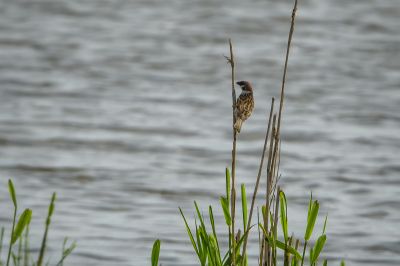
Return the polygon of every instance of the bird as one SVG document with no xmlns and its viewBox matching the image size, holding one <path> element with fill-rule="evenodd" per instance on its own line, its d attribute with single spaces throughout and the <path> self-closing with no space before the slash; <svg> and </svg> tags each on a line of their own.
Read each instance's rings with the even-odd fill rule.
<svg viewBox="0 0 400 266">
<path fill-rule="evenodd" d="M 240 81 L 236 83 L 236 84 L 240 86 L 242 90 L 242 91 L 238 98 L 237 97 L 235 112 L 235 118 L 236 120 L 234 126 L 235 131 L 239 134 L 242 126 L 242 123 L 250 117 L 252 113 L 254 108 L 254 104 L 253 89 L 249 81 Z"/>
</svg>

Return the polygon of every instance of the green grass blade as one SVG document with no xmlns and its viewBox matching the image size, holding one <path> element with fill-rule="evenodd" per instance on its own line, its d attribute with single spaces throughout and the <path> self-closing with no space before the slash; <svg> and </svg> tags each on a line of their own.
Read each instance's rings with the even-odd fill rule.
<svg viewBox="0 0 400 266">
<path fill-rule="evenodd" d="M 224 215 L 226 223 L 229 227 L 231 224 L 231 219 L 229 205 L 229 201 L 224 197 L 220 197 L 220 200 Z"/>
<path fill-rule="evenodd" d="M 247 225 L 248 214 L 247 201 L 245 185 L 243 183 L 241 186 L 241 192 L 242 204 L 243 222 L 244 232 L 246 231 Z"/>
<path fill-rule="evenodd" d="M 194 201 L 195 208 L 199 219 L 200 220 L 200 224 L 204 231 L 204 233 L 206 233 L 207 235 L 207 233 L 203 217 L 200 212 L 198 205 L 196 201 Z"/>
<path fill-rule="evenodd" d="M 14 205 L 14 208 L 17 209 L 17 202 L 15 189 L 12 181 L 9 178 L 8 182 L 9 192 Z"/>
<path fill-rule="evenodd" d="M 19 219 L 16 227 L 12 235 L 12 238 L 11 243 L 14 244 L 18 240 L 26 226 L 30 223 L 32 212 L 30 209 L 25 209 L 23 213 L 21 215 Z"/>
<path fill-rule="evenodd" d="M 325 234 L 326 230 L 327 221 L 328 217 L 328 215 L 326 215 L 323 228 L 322 234 Z"/>
<path fill-rule="evenodd" d="M 226 168 L 226 173 L 225 171 L 226 177 L 226 197 L 228 201 L 229 204 L 230 201 L 230 185 L 231 179 L 230 172 L 228 168 Z"/>
<path fill-rule="evenodd" d="M 316 199 L 316 201 L 314 201 L 311 207 L 311 212 L 310 210 L 309 216 L 307 222 L 306 232 L 304 238 L 307 242 L 309 240 L 312 234 L 316 219 L 318 215 L 319 207 L 319 203 Z"/>
<path fill-rule="evenodd" d="M 313 257 L 309 257 L 313 264 L 314 263 L 317 261 L 320 254 L 325 244 L 327 237 L 326 239 L 326 235 L 321 235 L 317 240 L 313 248 Z"/>
<path fill-rule="evenodd" d="M 181 208 L 179 206 L 179 210 L 181 214 L 181 215 L 183 218 L 187 231 L 188 234 L 191 242 L 195 251 L 199 258 L 200 260 L 200 254 L 195 241 L 192 233 L 185 217 Z"/>
<path fill-rule="evenodd" d="M 209 207 L 209 213 L 210 221 L 212 228 L 214 238 L 216 247 L 217 249 L 219 260 L 220 264 L 222 264 L 220 252 L 220 249 L 218 239 L 216 232 L 215 225 L 214 217 L 211 205 Z"/>
<path fill-rule="evenodd" d="M 23 264 L 24 266 L 28 266 L 29 264 L 29 246 L 29 233 L 30 223 L 28 223 L 26 227 L 24 241 L 24 259 Z"/>
<path fill-rule="evenodd" d="M 288 229 L 287 210 L 287 203 L 285 193 L 282 191 L 281 190 L 279 194 L 280 200 L 280 211 L 281 219 L 282 231 L 283 229 L 285 244 L 288 240 Z"/>
<path fill-rule="evenodd" d="M 6 266 L 9 266 L 12 250 L 13 243 L 12 242 L 13 238 L 13 234 L 15 227 L 17 212 L 17 203 L 15 190 L 13 184 L 11 180 L 8 181 L 9 189 L 9 190 L 14 206 L 13 221 L 12 226 L 8 253 Z"/>
<path fill-rule="evenodd" d="M 282 250 L 288 249 L 287 250 L 287 252 L 295 256 L 296 256 L 297 259 L 301 259 L 301 255 L 300 254 L 296 249 L 278 240 L 275 240 L 275 243 L 276 247 Z"/>
<path fill-rule="evenodd" d="M 343 259 L 341 262 L 341 266 L 345 266 L 345 261 Z"/>
<path fill-rule="evenodd" d="M 323 263 L 323 266 L 328 266 L 328 262 L 326 258 Z"/>
<path fill-rule="evenodd" d="M 160 251 L 160 247 L 161 243 L 159 239 L 158 239 L 154 242 L 152 250 L 151 257 L 152 266 L 157 266 L 158 264 Z"/>
<path fill-rule="evenodd" d="M 76 247 L 76 243 L 75 241 L 67 248 L 65 248 L 68 238 L 65 238 L 63 243 L 62 252 L 62 256 L 60 260 L 56 265 L 57 266 L 62 266 L 64 261 L 73 251 Z"/>
<path fill-rule="evenodd" d="M 43 237 L 39 255 L 37 263 L 37 266 L 41 266 L 43 262 L 46 248 L 47 238 L 48 233 L 51 222 L 51 218 L 54 211 L 54 205 L 56 198 L 56 193 L 53 193 L 48 210 L 48 214 L 46 219 L 45 230 Z"/>
<path fill-rule="evenodd" d="M 4 227 L 1 228 L 0 237 L 0 258 L 1 256 L 3 245 L 4 233 L 5 229 Z M 1 263 L 0 263 L 1 266 L 3 264 Z"/>
<path fill-rule="evenodd" d="M 309 202 L 308 209 L 307 222 L 309 220 L 312 208 L 312 200 L 313 196 L 312 198 L 312 191 L 311 194 Z"/>
</svg>

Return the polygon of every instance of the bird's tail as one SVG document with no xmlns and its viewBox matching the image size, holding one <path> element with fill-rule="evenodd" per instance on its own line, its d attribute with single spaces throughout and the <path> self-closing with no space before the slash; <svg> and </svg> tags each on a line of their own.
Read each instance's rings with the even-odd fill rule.
<svg viewBox="0 0 400 266">
<path fill-rule="evenodd" d="M 243 122 L 242 119 L 238 118 L 237 119 L 234 125 L 234 129 L 235 129 L 237 133 L 240 133 L 241 127 Z"/>
</svg>

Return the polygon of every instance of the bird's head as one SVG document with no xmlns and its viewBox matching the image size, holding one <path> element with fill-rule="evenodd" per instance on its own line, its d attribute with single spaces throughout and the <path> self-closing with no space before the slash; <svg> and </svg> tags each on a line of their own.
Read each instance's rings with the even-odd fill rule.
<svg viewBox="0 0 400 266">
<path fill-rule="evenodd" d="M 248 92 L 252 93 L 253 91 L 253 89 L 250 83 L 251 82 L 245 81 L 240 81 L 236 83 L 236 84 L 240 86 L 243 92 Z"/>
</svg>

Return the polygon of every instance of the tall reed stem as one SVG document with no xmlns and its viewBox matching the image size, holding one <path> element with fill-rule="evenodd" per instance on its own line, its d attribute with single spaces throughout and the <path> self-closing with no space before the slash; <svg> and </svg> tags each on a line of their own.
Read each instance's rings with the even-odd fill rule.
<svg viewBox="0 0 400 266">
<path fill-rule="evenodd" d="M 234 127 L 236 120 L 235 109 L 236 111 L 236 95 L 234 83 L 235 77 L 235 65 L 234 60 L 233 49 L 231 39 L 229 39 L 230 54 L 230 58 L 228 60 L 231 66 L 231 75 L 232 95 L 233 125 L 232 123 L 233 137 L 232 158 L 231 181 L 232 179 L 231 186 L 231 213 L 232 223 L 231 227 L 232 227 L 231 233 L 232 241 L 232 265 L 235 266 L 236 264 L 236 250 L 235 227 L 235 218 L 236 196 L 235 182 L 236 154 L 236 150 L 237 132 Z"/>
<path fill-rule="evenodd" d="M 296 0 L 295 1 L 294 6 L 292 12 L 291 21 L 291 25 L 289 33 L 287 47 L 285 61 L 283 76 L 282 81 L 279 110 L 278 117 L 278 123 L 277 128 L 278 136 L 280 133 L 280 129 L 282 112 L 284 99 L 285 86 L 287 70 L 289 54 L 290 50 L 293 33 L 294 32 L 295 18 L 297 9 L 297 5 L 298 1 Z"/>
<path fill-rule="evenodd" d="M 15 226 L 17 212 L 17 208 L 16 205 L 14 209 L 13 222 L 12 227 L 10 240 L 8 253 L 7 260 L 7 264 L 5 265 L 9 266 L 10 259 L 12 250 L 12 244 L 13 246 L 12 242 Z"/>
<path fill-rule="evenodd" d="M 261 177 L 262 169 L 264 161 L 266 150 L 268 139 L 270 129 L 272 113 L 273 113 L 274 102 L 274 98 L 272 98 L 268 121 L 267 131 L 266 132 L 264 144 L 259 168 L 255 186 L 252 198 L 251 206 L 249 215 L 248 220 L 246 231 L 250 228 L 251 224 L 251 221 L 256 197 L 259 185 L 259 182 Z M 242 257 L 245 257 L 247 244 L 248 236 L 246 233 L 243 244 Z"/>
</svg>

